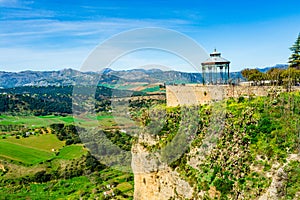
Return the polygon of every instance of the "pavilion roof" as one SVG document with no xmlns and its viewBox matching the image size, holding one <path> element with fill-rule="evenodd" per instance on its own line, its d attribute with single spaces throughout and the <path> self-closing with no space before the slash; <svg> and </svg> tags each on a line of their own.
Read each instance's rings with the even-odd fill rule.
<svg viewBox="0 0 300 200">
<path fill-rule="evenodd" d="M 217 65 L 228 64 L 231 62 L 225 59 L 226 58 L 221 57 L 221 53 L 220 53 L 215 50 L 213 53 L 211 53 L 209 58 L 202 63 L 200 64 L 205 65 Z"/>
</svg>

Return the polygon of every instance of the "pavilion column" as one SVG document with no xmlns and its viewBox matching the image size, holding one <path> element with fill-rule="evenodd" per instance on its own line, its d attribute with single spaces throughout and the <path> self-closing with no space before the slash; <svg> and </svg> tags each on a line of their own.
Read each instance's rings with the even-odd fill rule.
<svg viewBox="0 0 300 200">
<path fill-rule="evenodd" d="M 228 70 L 227 73 L 228 73 L 227 78 L 227 83 L 229 83 L 230 75 L 229 69 L 229 65 L 228 64 L 227 69 Z"/>
<path fill-rule="evenodd" d="M 223 84 L 224 84 L 224 76 L 223 67 L 222 66 L 218 68 L 220 68 L 220 83 Z"/>
<path fill-rule="evenodd" d="M 206 70 L 204 66 L 202 68 L 202 76 L 203 82 L 202 80 L 204 86 L 206 82 Z"/>
<path fill-rule="evenodd" d="M 212 75 L 212 67 L 209 67 L 210 73 L 210 83 L 211 85 L 213 80 Z"/>
<path fill-rule="evenodd" d="M 218 82 L 218 68 L 215 66 L 214 65 L 215 70 L 214 74 L 215 73 L 214 75 L 215 79 L 215 84 L 219 83 Z"/>
</svg>

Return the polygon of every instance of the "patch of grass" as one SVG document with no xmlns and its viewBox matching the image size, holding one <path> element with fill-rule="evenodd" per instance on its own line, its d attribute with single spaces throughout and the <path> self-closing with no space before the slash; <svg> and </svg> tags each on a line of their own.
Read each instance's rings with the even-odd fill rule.
<svg viewBox="0 0 300 200">
<path fill-rule="evenodd" d="M 136 84 L 132 85 L 128 84 L 129 85 L 119 85 L 115 87 L 115 89 L 124 90 L 129 90 L 139 86 L 141 85 Z"/>
<path fill-rule="evenodd" d="M 14 189 L 13 191 L 8 188 L 4 188 L 0 190 L 0 195 L 6 199 L 30 199 L 34 200 L 45 199 L 53 200 L 58 199 L 76 199 L 83 194 L 91 195 L 92 191 L 91 191 L 94 187 L 87 177 L 83 176 L 79 176 L 81 177 L 77 177 L 67 180 L 62 180 L 51 182 L 39 184 L 32 184 L 20 187 L 20 189 Z"/>
<path fill-rule="evenodd" d="M 79 123 L 79 126 L 86 127 L 100 126 L 105 127 L 109 127 L 113 126 L 126 124 L 131 123 L 129 119 L 122 117 L 117 117 L 110 115 L 99 115 L 95 117 L 95 116 L 88 115 L 81 118 L 76 118 L 76 119 L 72 116 L 64 116 L 66 117 L 60 116 L 51 115 L 45 116 L 18 116 L 0 115 L 0 125 L 21 125 L 25 127 L 30 129 L 42 127 L 48 127 L 52 124 L 56 124 L 61 123 L 66 124 L 70 124 L 74 123 L 75 120 Z"/>
<path fill-rule="evenodd" d="M 23 125 L 28 128 L 46 127 L 54 123 L 64 123 L 69 124 L 74 122 L 73 116 L 64 116 L 66 117 L 60 116 L 49 115 L 47 116 L 16 116 L 4 115 L 0 115 L 0 125 Z"/>
<path fill-rule="evenodd" d="M 102 114 L 101 116 L 97 116 L 97 120 L 109 119 L 113 119 L 115 117 L 110 115 L 105 115 L 103 116 Z"/>
<path fill-rule="evenodd" d="M 59 156 L 58 154 L 57 158 L 65 159 L 66 160 L 70 160 L 74 159 L 79 158 L 84 154 L 87 153 L 87 150 L 84 149 L 82 145 L 69 145 L 71 146 L 66 146 L 59 151 Z"/>
<path fill-rule="evenodd" d="M 73 116 L 58 116 L 52 115 L 48 115 L 46 116 L 40 116 L 37 118 L 45 119 L 49 119 L 49 121 L 50 123 L 52 119 L 53 121 L 57 122 L 64 122 L 70 124 L 68 123 L 73 123 L 74 121 L 74 120 Z"/>
<path fill-rule="evenodd" d="M 96 116 L 87 116 L 87 118 L 84 122 L 80 123 L 80 126 L 87 127 L 91 127 L 100 126 L 103 128 L 105 128 L 115 126 L 125 126 L 123 125 L 130 126 L 135 126 L 135 122 L 131 119 L 119 116 L 105 115 L 100 115 Z"/>
<path fill-rule="evenodd" d="M 126 192 L 132 189 L 133 189 L 133 187 L 130 183 L 126 182 L 122 182 L 124 183 L 119 183 L 121 184 L 117 185 L 117 189 L 118 189 L 122 192 Z"/>
<path fill-rule="evenodd" d="M 143 89 L 142 92 L 159 92 L 160 90 L 160 86 L 153 86 L 155 87 L 151 87 Z"/>
<path fill-rule="evenodd" d="M 71 116 L 67 116 L 69 117 L 61 117 L 59 118 L 60 120 L 65 122 L 68 123 L 73 123 L 74 122 L 74 118 Z"/>
<path fill-rule="evenodd" d="M 5 140 L 0 140 L 0 157 L 6 159 L 15 161 L 30 165 L 36 164 L 46 160 L 50 159 L 55 156 L 54 155 L 53 153 L 47 152 L 43 150 L 40 150 L 12 143 Z"/>
<path fill-rule="evenodd" d="M 4 141 L 11 143 L 26 147 L 43 151 L 50 152 L 53 150 L 51 149 L 59 149 L 63 147 L 65 143 L 65 142 L 58 140 L 56 136 L 53 134 L 45 134 L 47 135 L 32 136 L 25 138 L 16 139 L 15 137 L 9 137 Z"/>
<path fill-rule="evenodd" d="M 146 84 L 139 83 L 136 83 L 132 84 L 100 84 L 98 85 L 114 89 L 123 90 L 130 90 L 134 89 L 138 87 L 144 86 Z"/>
<path fill-rule="evenodd" d="M 1 198 L 8 199 L 30 199 L 34 200 L 45 199 L 53 200 L 60 199 L 78 199 L 80 196 L 83 199 L 104 199 L 103 191 L 111 190 L 105 186 L 110 182 L 114 182 L 111 180 L 103 181 L 102 176 L 112 174 L 116 176 L 123 173 L 109 168 L 100 172 L 102 174 L 96 173 L 88 177 L 84 176 L 75 177 L 70 179 L 62 180 L 56 180 L 45 183 L 36 183 L 20 185 L 13 187 L 10 185 L 3 185 L 3 187 L 0 187 L 0 194 Z M 121 191 L 126 192 L 127 196 L 119 195 L 119 199 L 133 199 L 133 182 L 119 183 L 116 187 Z"/>
<path fill-rule="evenodd" d="M 113 119 L 114 117 L 115 116 L 109 115 L 96 115 L 98 116 L 94 115 L 87 115 L 86 117 L 91 120 L 100 120 L 109 119 Z"/>
</svg>

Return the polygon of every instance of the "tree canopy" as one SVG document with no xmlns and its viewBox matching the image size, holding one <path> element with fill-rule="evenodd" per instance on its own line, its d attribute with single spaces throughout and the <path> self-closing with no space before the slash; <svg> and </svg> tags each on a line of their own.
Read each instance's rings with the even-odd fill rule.
<svg viewBox="0 0 300 200">
<path fill-rule="evenodd" d="M 300 69 L 289 67 L 288 69 L 272 68 L 265 73 L 261 72 L 257 69 L 249 69 L 247 68 L 241 71 L 243 77 L 247 79 L 248 81 L 252 81 L 256 84 L 263 85 L 267 84 L 286 85 L 295 85 L 299 84 L 300 80 Z M 263 81 L 268 80 L 268 83 L 267 83 Z"/>
<path fill-rule="evenodd" d="M 289 57 L 289 61 L 290 67 L 300 69 L 300 32 L 298 36 L 298 37 L 294 44 L 290 49 L 292 52 L 291 56 Z"/>
<path fill-rule="evenodd" d="M 249 81 L 253 81 L 256 82 L 260 81 L 265 80 L 265 74 L 261 72 L 257 69 L 249 69 L 247 68 L 241 71 L 241 72 L 244 78 L 245 78 Z"/>
</svg>

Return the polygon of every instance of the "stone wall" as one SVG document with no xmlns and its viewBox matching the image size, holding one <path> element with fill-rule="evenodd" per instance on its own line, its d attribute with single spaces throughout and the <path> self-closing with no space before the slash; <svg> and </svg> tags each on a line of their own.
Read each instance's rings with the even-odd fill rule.
<svg viewBox="0 0 300 200">
<path fill-rule="evenodd" d="M 166 86 L 166 92 L 167 106 L 172 107 L 180 105 L 191 105 L 204 104 L 232 97 L 236 98 L 242 96 L 266 96 L 269 94 L 274 94 L 286 91 L 285 87 L 277 86 L 250 86 L 240 85 L 236 86 L 228 85 L 208 85 L 190 84 L 188 85 L 170 85 Z M 300 90 L 300 87 L 293 87 L 292 90 Z"/>
</svg>

